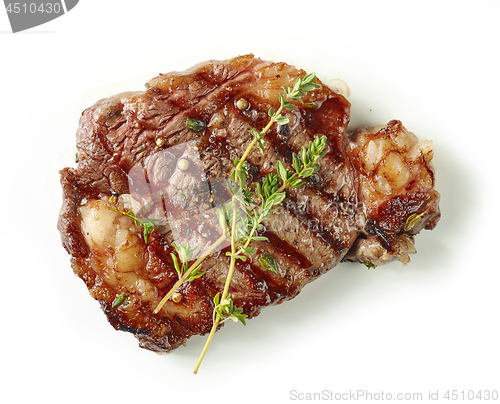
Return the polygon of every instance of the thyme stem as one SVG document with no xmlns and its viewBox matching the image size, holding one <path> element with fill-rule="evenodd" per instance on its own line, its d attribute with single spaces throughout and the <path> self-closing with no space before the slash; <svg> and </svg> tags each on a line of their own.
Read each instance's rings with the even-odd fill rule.
<svg viewBox="0 0 500 404">
<path fill-rule="evenodd" d="M 204 347 L 202 351 L 195 367 L 193 371 L 194 374 L 198 374 L 197 373 L 206 353 L 217 328 L 218 322 L 220 318 L 217 312 L 217 317 L 211 330 Z"/>
<path fill-rule="evenodd" d="M 236 232 L 237 212 L 236 199 L 233 195 L 233 201 L 235 205 L 233 208 L 233 219 L 231 231 L 231 259 L 230 266 L 226 280 L 224 289 L 221 300 L 222 302 L 227 296 L 228 292 L 234 270 L 236 258 L 235 259 L 236 253 Z"/>
<path fill-rule="evenodd" d="M 259 138 L 255 137 L 254 138 L 243 154 L 235 169 L 235 172 L 239 170 L 258 140 L 258 139 Z M 268 131 L 275 121 L 277 116 L 279 116 L 279 115 L 283 109 L 284 104 L 281 104 L 275 115 L 272 117 L 266 126 L 266 127 L 259 133 L 264 134 Z"/>
<path fill-rule="evenodd" d="M 234 204 L 233 211 L 233 218 L 231 232 L 231 256 L 230 267 L 227 275 L 225 284 L 222 296 L 221 301 L 224 301 L 227 296 L 232 277 L 234 271 L 236 258 L 236 247 L 235 232 L 237 217 L 237 211 L 236 198 L 234 195 L 232 199 Z M 213 323 L 209 336 L 203 349 L 193 372 L 194 374 L 198 374 L 197 373 L 214 335 L 218 326 L 222 319 L 216 311 L 215 321 Z"/>
<path fill-rule="evenodd" d="M 258 220 L 256 220 L 243 247 L 240 247 L 236 252 L 237 197 L 233 195 L 232 201 L 234 205 L 231 229 L 231 260 L 223 292 L 221 299 L 216 301 L 216 306 L 214 309 L 213 324 L 208 338 L 199 358 L 194 370 L 194 374 L 197 373 L 218 326 L 229 318 L 223 319 L 218 309 L 217 302 L 224 302 L 227 296 L 235 267 L 236 258 L 238 254 L 244 253 L 251 242 L 259 224 L 266 214 L 261 214 Z M 258 141 L 262 151 L 263 149 L 261 139 L 277 120 L 288 122 L 288 118 L 283 118 L 280 114 L 288 103 L 287 109 L 298 109 L 292 107 L 288 99 L 292 99 L 296 100 L 305 93 L 300 90 L 304 83 L 299 78 L 292 90 L 285 91 L 285 95 L 280 95 L 280 106 L 276 112 L 270 109 L 269 114 L 271 119 L 261 132 L 255 131 L 253 140 L 250 143 L 233 171 L 234 175 L 234 180 L 239 186 L 243 186 L 239 172 L 251 151 Z M 292 181 L 296 179 L 298 175 L 296 174 L 289 178 L 284 177 L 282 186 L 273 195 L 281 192 L 292 184 Z M 305 81 L 309 83 L 310 80 L 314 81 L 314 74 L 306 77 Z M 309 91 L 320 86 L 309 84 L 309 89 L 304 91 Z M 311 160 L 303 169 L 309 168 L 313 163 Z"/>
<path fill-rule="evenodd" d="M 322 137 L 322 143 L 315 140 L 309 143 L 310 151 L 302 146 L 301 163 L 296 154 L 293 154 L 295 174 L 287 170 L 282 163 L 278 161 L 278 175 L 268 174 L 261 185 L 257 184 L 257 193 L 262 200 L 259 216 L 255 215 L 250 219 L 253 223 L 247 237 L 248 223 L 244 223 L 245 231 L 237 227 L 238 221 L 238 201 L 237 192 L 241 190 L 243 197 L 241 201 L 244 205 L 257 204 L 253 201 L 251 192 L 246 185 L 248 174 L 245 162 L 257 142 L 264 153 L 263 138 L 273 124 L 284 125 L 289 122 L 289 117 L 281 116 L 281 112 L 285 109 L 289 111 L 298 110 L 297 106 L 292 104 L 291 100 L 303 103 L 302 97 L 308 92 L 321 87 L 315 81 L 315 74 L 311 73 L 303 78 L 298 77 L 292 88 L 284 88 L 285 94 L 279 93 L 280 106 L 276 112 L 272 107 L 268 112 L 270 119 L 266 126 L 260 132 L 255 129 L 249 129 L 254 137 L 247 147 L 240 159 L 234 161 L 235 167 L 231 174 L 231 178 L 235 184 L 232 200 L 232 218 L 228 219 L 228 212 L 223 208 L 217 210 L 217 216 L 220 224 L 223 229 L 223 235 L 202 254 L 192 266 L 188 268 L 157 306 L 153 313 L 158 313 L 163 306 L 174 293 L 190 276 L 193 271 L 197 270 L 204 259 L 214 251 L 217 246 L 230 237 L 231 241 L 231 252 L 225 253 L 231 257 L 222 296 L 218 293 L 214 296 L 213 324 L 204 347 L 199 357 L 193 372 L 197 373 L 215 333 L 220 325 L 230 318 L 234 321 L 241 321 L 245 326 L 245 318 L 249 316 L 243 313 L 243 308 L 234 306 L 229 290 L 235 268 L 236 259 L 247 260 L 244 255 L 252 255 L 256 253 L 255 249 L 248 247 L 253 240 L 267 240 L 267 238 L 254 236 L 262 221 L 266 220 L 267 214 L 271 212 L 272 206 L 280 204 L 287 195 L 282 191 L 289 187 L 297 187 L 305 183 L 301 178 L 308 177 L 318 170 L 319 166 L 316 162 L 321 155 L 326 137 Z M 246 237 L 246 242 L 237 249 L 237 242 Z M 278 177 L 283 180 L 282 186 L 276 191 L 278 187 Z M 177 260 L 174 260 L 177 272 L 182 273 L 178 268 Z M 248 214 L 252 208 L 245 208 Z"/>
<path fill-rule="evenodd" d="M 252 241 L 252 238 L 254 234 L 257 229 L 258 225 L 262 219 L 262 214 L 259 218 L 258 222 L 256 222 L 253 226 L 246 242 L 242 248 L 238 251 L 238 253 L 243 252 L 249 245 Z"/>
</svg>

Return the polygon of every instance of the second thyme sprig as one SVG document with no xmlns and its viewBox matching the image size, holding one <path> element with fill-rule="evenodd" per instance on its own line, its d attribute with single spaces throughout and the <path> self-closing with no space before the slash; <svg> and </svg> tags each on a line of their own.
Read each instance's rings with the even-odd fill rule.
<svg viewBox="0 0 500 404">
<path fill-rule="evenodd" d="M 178 246 L 173 242 L 173 246 L 177 253 L 178 254 L 170 253 L 175 268 L 178 274 L 180 280 L 183 276 L 188 271 L 189 267 L 188 263 L 192 260 L 193 253 L 198 247 L 192 248 L 187 244 Z M 191 271 L 184 281 L 187 282 L 191 282 L 196 279 L 199 278 L 205 274 L 205 272 L 199 272 L 201 267 L 201 263 Z M 178 261 L 177 254 L 179 258 Z"/>
<path fill-rule="evenodd" d="M 305 182 L 302 178 L 307 178 L 318 172 L 320 167 L 317 161 L 328 153 L 324 150 L 326 142 L 326 136 L 317 137 L 312 141 L 309 142 L 308 148 L 302 147 L 299 154 L 292 153 L 292 164 L 293 170 L 287 170 L 281 161 L 277 161 L 277 170 L 278 174 L 284 183 L 282 188 L 290 187 L 294 188 L 304 184 Z"/>
</svg>

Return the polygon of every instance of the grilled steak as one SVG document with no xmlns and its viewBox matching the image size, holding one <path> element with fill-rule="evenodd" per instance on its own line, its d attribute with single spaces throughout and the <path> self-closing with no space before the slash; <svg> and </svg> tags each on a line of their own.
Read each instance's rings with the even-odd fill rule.
<svg viewBox="0 0 500 404">
<path fill-rule="evenodd" d="M 202 264 L 203 276 L 180 287 L 176 299 L 168 301 L 157 315 L 152 311 L 179 278 L 169 254 L 175 252 L 173 244 L 196 246 L 195 257 L 211 245 L 221 235 L 215 211 L 230 198 L 226 181 L 233 167 L 233 161 L 242 155 L 252 138 L 249 128 L 262 129 L 269 120 L 267 113 L 270 107 L 278 110 L 280 86 L 290 86 L 304 72 L 284 63 L 271 63 L 247 55 L 224 61 L 211 61 L 200 64 L 187 71 L 162 74 L 148 82 L 145 91 L 124 93 L 102 100 L 83 112 L 77 134 L 78 166 L 61 170 L 63 202 L 58 225 L 64 246 L 71 256 L 73 270 L 86 284 L 92 296 L 99 301 L 110 323 L 117 329 L 133 333 L 138 338 L 140 346 L 154 351 L 167 352 L 183 344 L 191 335 L 208 333 L 212 325 L 213 296 L 222 290 L 229 266 L 228 243 L 223 243 Z M 395 260 L 407 263 L 414 250 L 413 238 L 423 228 L 432 229 L 439 220 L 439 194 L 435 191 L 431 142 L 420 142 L 397 121 L 375 128 L 362 128 L 347 134 L 350 104 L 343 96 L 317 81 L 322 87 L 307 94 L 297 111 L 287 112 L 291 122 L 282 126 L 274 125 L 265 136 L 264 154 L 256 146 L 248 156 L 250 179 L 255 182 L 276 169 L 278 159 L 291 166 L 291 157 L 316 136 L 327 135 L 326 156 L 320 160 L 321 169 L 301 187 L 287 190 L 287 197 L 274 213 L 261 234 L 270 240 L 254 242 L 258 254 L 245 262 L 238 260 L 230 291 L 234 301 L 250 318 L 258 315 L 263 307 L 280 303 L 297 295 L 304 286 L 345 259 L 378 265 Z M 137 218 L 158 218 L 158 227 L 145 238 L 141 227 L 130 217 L 109 209 L 105 205 L 117 210 L 134 212 Z M 263 269 L 256 258 L 270 254 L 276 262 L 277 273 Z M 196 128 L 186 126 L 187 119 L 195 119 Z M 119 295 L 125 297 L 122 304 L 112 305 Z"/>
</svg>

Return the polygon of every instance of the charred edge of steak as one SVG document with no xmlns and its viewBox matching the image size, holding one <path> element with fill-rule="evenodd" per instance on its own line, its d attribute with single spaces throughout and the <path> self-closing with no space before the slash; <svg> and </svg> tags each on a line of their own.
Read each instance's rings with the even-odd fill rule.
<svg viewBox="0 0 500 404">
<path fill-rule="evenodd" d="M 147 336 L 153 334 L 150 330 L 142 328 L 137 328 L 133 326 L 129 325 L 123 323 L 120 317 L 116 315 L 116 311 L 112 308 L 112 304 L 106 301 L 100 300 L 101 306 L 109 322 L 116 330 L 128 332 L 133 334 L 137 336 Z"/>
</svg>

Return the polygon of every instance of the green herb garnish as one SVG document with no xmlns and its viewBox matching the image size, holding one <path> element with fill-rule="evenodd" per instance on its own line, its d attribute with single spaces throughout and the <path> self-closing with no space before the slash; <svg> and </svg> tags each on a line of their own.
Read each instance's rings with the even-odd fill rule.
<svg viewBox="0 0 500 404">
<path fill-rule="evenodd" d="M 178 246 L 173 242 L 173 246 L 177 252 L 178 258 L 174 253 L 170 253 L 176 270 L 180 279 L 182 279 L 182 276 L 188 271 L 189 267 L 188 262 L 192 260 L 192 256 L 197 247 L 193 248 L 190 247 L 189 244 Z M 190 282 L 200 277 L 206 273 L 204 272 L 200 273 L 201 264 L 199 264 L 194 270 L 190 271 L 189 276 L 184 281 Z"/>
<path fill-rule="evenodd" d="M 414 214 L 410 215 L 407 219 L 404 227 L 404 231 L 408 231 L 412 229 L 418 223 L 422 217 L 428 213 L 426 210 L 425 212 L 424 212 L 420 214 Z"/>
<path fill-rule="evenodd" d="M 259 262 L 262 267 L 267 270 L 275 274 L 278 274 L 278 267 L 275 259 L 272 255 L 267 253 L 263 253 L 259 258 Z"/>
<path fill-rule="evenodd" d="M 303 78 L 298 77 L 292 87 L 283 87 L 284 93 L 279 94 L 280 106 L 276 112 L 272 107 L 268 112 L 270 120 L 263 130 L 250 129 L 253 139 L 239 160 L 235 158 L 234 167 L 230 177 L 232 181 L 230 188 L 232 200 L 217 210 L 217 216 L 222 232 L 221 237 L 215 242 L 187 269 L 187 263 L 191 258 L 194 251 L 189 245 L 175 247 L 177 255 L 171 254 L 174 265 L 180 279 L 163 298 L 153 312 L 158 313 L 166 302 L 185 281 L 202 276 L 199 272 L 201 262 L 214 251 L 216 247 L 229 238 L 231 239 L 231 250 L 226 253 L 231 259 L 223 291 L 216 294 L 214 298 L 213 321 L 212 329 L 194 370 L 197 372 L 218 326 L 229 319 L 245 324 L 246 315 L 241 308 L 234 306 L 229 290 L 237 258 L 245 262 L 248 257 L 257 253 L 256 249 L 249 246 L 254 241 L 265 241 L 269 239 L 258 234 L 263 228 L 263 222 L 269 220 L 269 216 L 286 196 L 285 188 L 295 188 L 305 183 L 304 179 L 309 177 L 319 170 L 318 160 L 325 155 L 326 136 L 314 139 L 297 154 L 292 154 L 292 165 L 289 170 L 282 161 L 278 161 L 277 174 L 270 173 L 260 182 L 249 184 L 247 180 L 249 176 L 246 159 L 256 143 L 264 153 L 265 135 L 274 123 L 284 125 L 289 124 L 289 118 L 281 113 L 285 110 L 294 111 L 299 109 L 293 102 L 304 104 L 302 98 L 306 92 L 312 91 L 320 87 L 315 81 L 315 74 L 311 73 Z M 258 259 L 262 266 L 273 273 L 279 273 L 275 258 L 265 253 Z M 207 125 L 202 121 L 192 118 L 187 120 L 186 128 L 197 132 L 204 130 Z"/>
<path fill-rule="evenodd" d="M 129 297 L 129 294 L 125 293 L 123 293 L 116 297 L 112 304 L 112 308 L 115 308 L 123 304 L 124 300 Z"/>
<path fill-rule="evenodd" d="M 206 127 L 206 123 L 202 120 L 193 118 L 189 118 L 186 122 L 186 127 L 187 129 L 192 131 L 197 132 L 203 131 Z"/>
<path fill-rule="evenodd" d="M 323 150 L 326 143 L 326 136 L 310 142 L 308 148 L 302 148 L 300 155 L 302 163 L 298 165 L 293 165 L 295 172 L 287 171 L 283 163 L 278 162 L 278 175 L 271 173 L 265 176 L 262 183 L 254 183 L 255 195 L 247 186 L 248 173 L 246 159 L 255 145 L 259 145 L 261 152 L 264 152 L 264 137 L 273 124 L 284 125 L 289 123 L 289 118 L 281 114 L 283 110 L 293 111 L 299 108 L 290 101 L 296 101 L 303 103 L 302 98 L 306 92 L 314 90 L 321 87 L 314 83 L 316 74 L 312 73 L 303 78 L 297 77 L 293 87 L 284 88 L 284 94 L 279 94 L 280 106 L 276 112 L 272 107 L 268 112 L 270 121 L 262 131 L 249 129 L 254 138 L 247 148 L 241 158 L 234 161 L 235 168 L 231 174 L 231 178 L 233 182 L 231 191 L 233 196 L 231 203 L 218 210 L 217 215 L 224 234 L 229 231 L 231 239 L 231 251 L 226 253 L 231 259 L 223 292 L 220 299 L 223 303 L 228 297 L 229 286 L 233 275 L 236 259 L 246 261 L 246 255 L 254 255 L 257 251 L 249 246 L 254 240 L 268 240 L 264 237 L 255 235 L 262 226 L 262 222 L 268 220 L 268 215 L 274 211 L 273 206 L 279 205 L 286 196 L 285 189 L 289 187 L 298 187 L 304 183 L 302 179 L 311 175 L 319 170 L 317 160 L 325 154 Z M 212 338 L 219 324 L 225 320 L 223 311 L 217 309 L 217 303 L 214 309 L 214 320 L 212 329 L 193 373 L 197 373 Z M 241 315 L 242 310 L 230 306 Z M 261 201 L 259 205 L 254 202 L 258 197 Z M 281 178 L 282 185 L 278 186 Z"/>
</svg>

